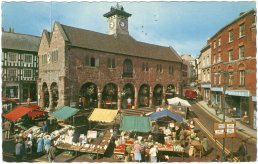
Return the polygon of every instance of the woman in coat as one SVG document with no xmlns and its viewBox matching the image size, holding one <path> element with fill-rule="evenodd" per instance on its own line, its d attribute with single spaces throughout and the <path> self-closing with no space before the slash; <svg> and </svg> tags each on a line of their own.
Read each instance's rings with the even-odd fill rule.
<svg viewBox="0 0 258 164">
<path fill-rule="evenodd" d="M 44 147 L 44 142 L 43 135 L 41 134 L 38 139 L 37 142 L 37 153 L 41 155 L 43 153 Z"/>
</svg>

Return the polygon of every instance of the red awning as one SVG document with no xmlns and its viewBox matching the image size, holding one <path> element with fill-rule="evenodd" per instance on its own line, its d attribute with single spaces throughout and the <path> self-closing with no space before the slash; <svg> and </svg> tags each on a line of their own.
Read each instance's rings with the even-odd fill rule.
<svg viewBox="0 0 258 164">
<path fill-rule="evenodd" d="M 16 103 L 18 102 L 14 99 L 10 98 L 2 97 L 2 102 L 6 102 L 7 101 Z"/>
<path fill-rule="evenodd" d="M 20 118 L 27 114 L 28 114 L 29 117 L 34 118 L 44 114 L 45 112 L 39 109 L 31 108 L 33 107 L 27 106 L 28 107 L 23 106 L 19 105 L 21 106 L 18 106 L 8 113 L 3 115 L 3 117 L 4 117 L 12 121 L 16 121 Z"/>
</svg>

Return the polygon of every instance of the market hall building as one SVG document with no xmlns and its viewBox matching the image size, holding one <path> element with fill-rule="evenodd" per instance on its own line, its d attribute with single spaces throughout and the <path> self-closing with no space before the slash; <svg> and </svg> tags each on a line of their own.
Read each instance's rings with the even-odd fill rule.
<svg viewBox="0 0 258 164">
<path fill-rule="evenodd" d="M 108 28 L 108 34 L 104 34 L 96 32 L 65 25 L 55 22 L 53 28 L 53 32 L 43 31 L 38 53 L 39 57 L 38 101 L 41 107 L 52 109 L 58 106 L 76 106 L 81 105 L 85 107 L 111 108 L 118 109 L 146 107 L 160 105 L 165 102 L 166 98 L 180 95 L 181 75 L 182 60 L 175 50 L 171 47 L 166 47 L 140 42 L 129 35 L 128 26 L 128 19 L 131 15 L 124 10 L 122 6 L 111 7 L 109 12 L 103 15 L 107 18 Z"/>
</svg>

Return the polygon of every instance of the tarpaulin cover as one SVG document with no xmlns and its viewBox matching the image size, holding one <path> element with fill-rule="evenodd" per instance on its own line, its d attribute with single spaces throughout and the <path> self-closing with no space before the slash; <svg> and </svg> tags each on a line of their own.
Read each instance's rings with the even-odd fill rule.
<svg viewBox="0 0 258 164">
<path fill-rule="evenodd" d="M 94 109 L 94 110 L 88 119 L 89 121 L 104 122 L 109 123 L 113 121 L 116 116 L 118 112 L 118 110 L 105 109 L 101 109 L 98 108 Z"/>
<path fill-rule="evenodd" d="M 3 115 L 3 117 L 4 117 L 12 121 L 15 121 L 27 114 L 28 114 L 29 117 L 34 118 L 44 114 L 45 112 L 39 109 L 33 108 L 29 106 L 20 106 L 22 105 L 18 106 L 8 113 Z"/>
<path fill-rule="evenodd" d="M 169 117 L 173 119 L 178 122 L 183 122 L 183 118 L 179 115 L 170 111 L 166 109 L 165 110 L 157 112 L 152 113 L 149 117 L 150 117 L 151 120 L 155 120 L 165 117 Z"/>
<path fill-rule="evenodd" d="M 149 117 L 137 116 L 124 116 L 122 119 L 121 125 L 120 126 L 120 130 L 126 131 L 143 132 L 150 132 L 151 128 L 150 124 L 150 120 Z"/>
<path fill-rule="evenodd" d="M 176 97 L 175 98 L 167 99 L 169 105 L 176 105 L 190 107 L 191 106 L 190 103 L 186 100 Z"/>
<path fill-rule="evenodd" d="M 64 107 L 61 107 L 56 111 L 50 114 L 50 116 L 54 117 L 61 120 L 66 120 L 71 117 L 74 116 L 78 111 L 79 113 L 79 109 L 73 108 L 66 106 L 62 106 Z"/>
</svg>

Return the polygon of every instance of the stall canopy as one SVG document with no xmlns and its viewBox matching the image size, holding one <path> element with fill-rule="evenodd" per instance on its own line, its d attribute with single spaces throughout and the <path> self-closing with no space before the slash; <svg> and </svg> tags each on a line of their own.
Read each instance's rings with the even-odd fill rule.
<svg viewBox="0 0 258 164">
<path fill-rule="evenodd" d="M 95 109 L 94 110 L 88 119 L 90 121 L 102 122 L 109 123 L 113 121 L 116 116 L 118 112 L 118 110 L 102 109 L 97 108 Z"/>
<path fill-rule="evenodd" d="M 183 122 L 183 118 L 179 115 L 170 111 L 166 109 L 165 110 L 158 112 L 153 113 L 149 116 L 151 120 L 155 120 L 165 117 L 169 117 L 173 119 L 178 122 Z"/>
<path fill-rule="evenodd" d="M 2 97 L 2 102 L 11 102 L 16 103 L 18 102 L 14 99 L 10 98 Z"/>
<path fill-rule="evenodd" d="M 181 106 L 190 107 L 191 106 L 188 101 L 177 97 L 174 98 L 168 99 L 167 100 L 169 105 L 177 105 Z"/>
<path fill-rule="evenodd" d="M 137 116 L 124 116 L 122 119 L 121 125 L 120 126 L 120 130 L 126 131 L 143 132 L 150 132 L 151 128 L 150 124 L 150 120 L 149 117 Z"/>
<path fill-rule="evenodd" d="M 3 117 L 4 117 L 12 121 L 16 121 L 20 118 L 26 115 L 27 113 L 29 117 L 33 118 L 43 115 L 45 112 L 39 109 L 34 108 L 27 106 L 20 106 L 22 105 L 18 106 L 8 113 L 3 115 Z"/>
<path fill-rule="evenodd" d="M 50 114 L 50 116 L 51 116 L 57 119 L 62 120 L 66 120 L 71 117 L 75 115 L 75 114 L 79 112 L 79 109 L 73 108 L 66 106 L 62 106 L 64 107 L 61 107 L 56 111 Z"/>
</svg>

